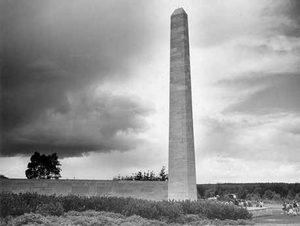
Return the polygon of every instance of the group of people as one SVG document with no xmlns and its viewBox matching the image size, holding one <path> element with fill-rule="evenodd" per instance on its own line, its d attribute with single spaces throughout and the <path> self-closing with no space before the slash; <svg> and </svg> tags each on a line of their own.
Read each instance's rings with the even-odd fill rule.
<svg viewBox="0 0 300 226">
<path fill-rule="evenodd" d="M 284 201 L 283 204 L 283 214 L 287 214 L 291 216 L 295 216 L 299 214 L 300 209 L 299 205 L 296 201 L 290 202 L 288 202 Z"/>
<path fill-rule="evenodd" d="M 263 207 L 264 206 L 264 202 L 262 200 L 260 201 L 257 200 L 256 203 L 256 207 Z"/>
</svg>

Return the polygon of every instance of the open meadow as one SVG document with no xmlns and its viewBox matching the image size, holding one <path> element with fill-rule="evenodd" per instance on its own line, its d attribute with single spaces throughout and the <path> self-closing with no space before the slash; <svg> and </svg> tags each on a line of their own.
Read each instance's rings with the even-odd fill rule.
<svg viewBox="0 0 300 226">
<path fill-rule="evenodd" d="M 266 204 L 266 208 L 267 207 L 271 208 L 273 213 L 272 215 L 259 217 L 253 219 L 255 223 L 255 225 L 260 226 L 274 225 L 278 225 L 282 226 L 287 225 L 285 226 L 291 225 L 295 226 L 296 225 L 300 225 L 300 215 L 294 216 L 287 215 L 287 214 L 283 212 L 282 207 L 282 205 L 278 204 Z"/>
</svg>

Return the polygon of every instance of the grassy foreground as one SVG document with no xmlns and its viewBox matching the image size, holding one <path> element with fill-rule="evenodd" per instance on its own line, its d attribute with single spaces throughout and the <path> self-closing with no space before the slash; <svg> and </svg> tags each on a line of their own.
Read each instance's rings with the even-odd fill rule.
<svg viewBox="0 0 300 226">
<path fill-rule="evenodd" d="M 0 193 L 0 216 L 2 225 L 78 225 L 175 225 L 179 224 L 198 225 L 218 225 L 218 221 L 223 223 L 219 225 L 234 224 L 241 222 L 238 224 L 245 224 L 252 216 L 247 210 L 236 206 L 223 204 L 219 202 L 214 202 L 202 200 L 196 201 L 152 201 L 130 198 L 106 197 L 89 197 L 69 196 L 41 195 L 34 193 L 22 193 L 18 194 L 6 193 Z"/>
<path fill-rule="evenodd" d="M 169 226 L 167 225 L 176 226 L 186 226 L 190 225 L 199 226 L 209 225 L 213 226 L 228 225 L 253 225 L 254 223 L 249 220 L 224 220 L 226 221 L 217 220 L 203 219 L 196 215 L 186 215 L 179 218 L 177 222 L 170 223 L 156 220 L 152 220 L 146 219 L 136 215 L 125 217 L 124 215 L 115 213 L 107 212 L 85 211 L 83 212 L 71 211 L 66 213 L 59 217 L 57 216 L 45 216 L 38 214 L 30 213 L 15 217 L 8 217 L 0 219 L 0 226 L 30 226 L 34 225 L 55 226 L 67 226 L 71 225 L 90 226 Z"/>
</svg>

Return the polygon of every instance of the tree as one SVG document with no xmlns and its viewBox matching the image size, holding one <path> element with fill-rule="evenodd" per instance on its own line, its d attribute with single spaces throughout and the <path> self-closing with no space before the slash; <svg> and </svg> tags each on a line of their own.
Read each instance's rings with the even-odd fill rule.
<svg viewBox="0 0 300 226">
<path fill-rule="evenodd" d="M 209 189 L 205 191 L 205 198 L 214 197 L 216 194 L 216 189 L 212 187 L 212 188 Z"/>
<path fill-rule="evenodd" d="M 157 177 L 153 171 L 150 172 L 148 169 L 148 172 L 144 172 L 143 174 L 140 170 L 138 173 L 133 174 L 133 176 L 122 176 L 118 175 L 118 176 L 113 178 L 113 180 L 132 180 L 149 181 L 167 181 L 168 179 L 168 175 L 164 166 L 163 166 L 161 170 L 160 171 L 158 176 Z"/>
<path fill-rule="evenodd" d="M 273 200 L 276 201 L 281 201 L 281 197 L 280 194 L 279 194 L 275 192 L 273 194 Z"/>
<path fill-rule="evenodd" d="M 9 178 L 1 174 L 0 177 L 0 179 L 9 179 Z"/>
<path fill-rule="evenodd" d="M 268 189 L 268 190 L 265 191 L 263 197 L 265 199 L 269 199 L 269 200 L 273 199 L 274 193 L 273 191 Z"/>
<path fill-rule="evenodd" d="M 262 198 L 258 195 L 254 193 L 250 193 L 252 194 L 247 194 L 246 199 L 250 200 L 254 200 L 257 201 L 261 199 Z"/>
<path fill-rule="evenodd" d="M 134 180 L 142 180 L 143 179 L 143 175 L 141 171 L 140 171 L 135 175 Z"/>
<path fill-rule="evenodd" d="M 263 189 L 262 191 L 262 189 L 259 185 L 257 188 L 256 186 L 253 192 L 255 194 L 260 197 L 262 196 Z"/>
<path fill-rule="evenodd" d="M 28 168 L 25 172 L 26 177 L 29 179 L 58 179 L 61 177 L 60 173 L 61 169 L 60 167 L 61 165 L 59 161 L 58 162 L 58 157 L 56 153 L 55 153 L 48 155 L 40 154 L 39 152 L 35 152 L 31 157 L 27 167 Z"/>
<path fill-rule="evenodd" d="M 287 197 L 289 200 L 293 200 L 294 199 L 296 194 L 295 193 L 293 189 L 290 189 L 288 193 Z"/>
<path fill-rule="evenodd" d="M 241 199 L 246 199 L 247 194 L 249 193 L 247 189 L 242 186 L 243 187 L 240 187 L 237 193 L 237 197 L 239 197 Z"/>
<path fill-rule="evenodd" d="M 296 201 L 299 202 L 300 202 L 300 193 L 297 193 L 295 196 Z"/>
<path fill-rule="evenodd" d="M 164 166 L 163 166 L 160 172 L 159 173 L 159 179 L 162 181 L 167 181 L 168 179 L 168 175 Z"/>
</svg>

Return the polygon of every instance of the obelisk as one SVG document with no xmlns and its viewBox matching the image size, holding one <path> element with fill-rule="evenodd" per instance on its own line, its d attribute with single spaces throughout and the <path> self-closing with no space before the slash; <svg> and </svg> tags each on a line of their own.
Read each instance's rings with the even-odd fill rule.
<svg viewBox="0 0 300 226">
<path fill-rule="evenodd" d="M 171 29 L 170 62 L 170 99 L 169 122 L 169 169 L 168 192 L 168 199 L 171 200 L 196 200 L 197 198 L 196 180 L 195 159 L 193 127 L 192 102 L 190 66 L 189 46 L 188 23 L 188 17 L 186 13 L 182 8 L 178 8 L 173 13 L 171 17 Z"/>
</svg>

